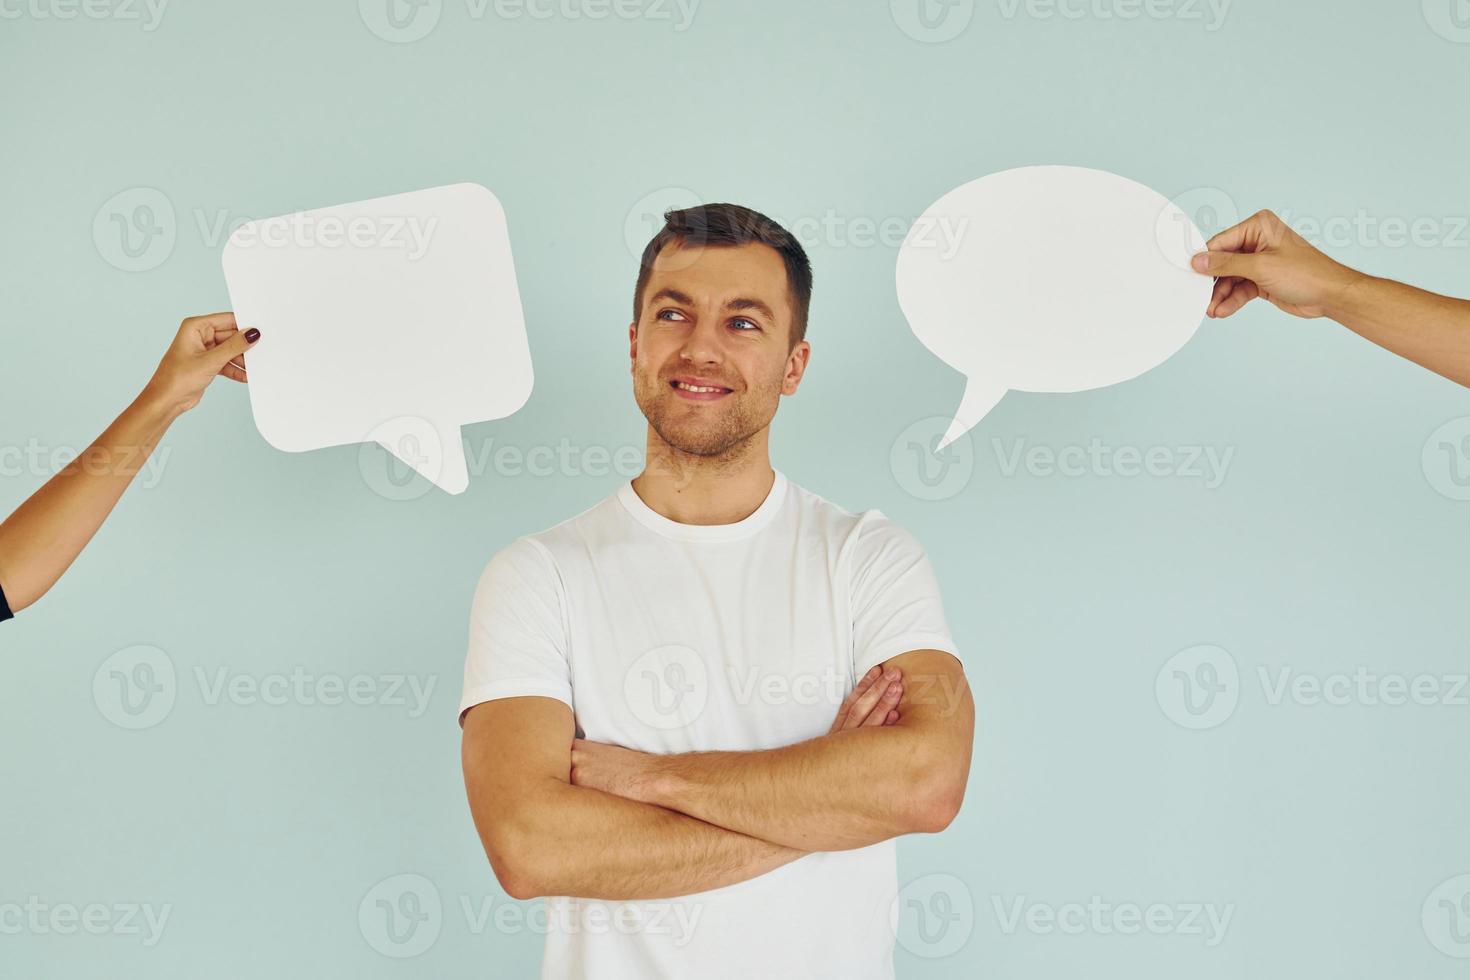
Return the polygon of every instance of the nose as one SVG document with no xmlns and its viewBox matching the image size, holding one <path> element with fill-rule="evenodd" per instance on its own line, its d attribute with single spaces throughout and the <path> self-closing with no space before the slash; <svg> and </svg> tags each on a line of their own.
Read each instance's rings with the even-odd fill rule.
<svg viewBox="0 0 1470 980">
<path fill-rule="evenodd" d="M 680 355 L 682 361 L 697 365 L 713 365 L 723 363 L 723 337 L 721 333 L 717 316 L 701 315 L 689 331 L 681 348 Z"/>
</svg>

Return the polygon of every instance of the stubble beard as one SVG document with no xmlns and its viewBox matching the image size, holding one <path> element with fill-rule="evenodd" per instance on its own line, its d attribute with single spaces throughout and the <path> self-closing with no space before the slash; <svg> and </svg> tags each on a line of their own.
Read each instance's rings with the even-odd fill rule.
<svg viewBox="0 0 1470 980">
<path fill-rule="evenodd" d="M 725 395 L 726 404 L 709 413 L 710 419 L 699 419 L 698 414 L 702 409 L 682 403 L 666 378 L 641 376 L 635 386 L 635 399 L 650 425 L 676 460 L 669 460 L 677 465 L 677 457 L 693 457 L 689 462 L 708 463 L 729 463 L 738 461 L 748 452 L 751 439 L 770 424 L 779 403 L 780 389 L 779 382 Z"/>
</svg>

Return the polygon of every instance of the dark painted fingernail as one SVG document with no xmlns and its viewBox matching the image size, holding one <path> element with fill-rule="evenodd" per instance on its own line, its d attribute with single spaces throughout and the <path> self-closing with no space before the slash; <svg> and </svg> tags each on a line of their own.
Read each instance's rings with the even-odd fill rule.
<svg viewBox="0 0 1470 980">
<path fill-rule="evenodd" d="M 247 342 L 253 344 L 260 338 L 260 330 L 255 328 L 251 328 L 246 330 L 244 335 Z"/>
</svg>

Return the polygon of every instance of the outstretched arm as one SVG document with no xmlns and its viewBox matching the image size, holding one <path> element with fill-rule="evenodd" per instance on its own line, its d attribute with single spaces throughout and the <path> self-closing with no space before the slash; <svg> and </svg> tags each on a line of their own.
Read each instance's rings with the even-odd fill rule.
<svg viewBox="0 0 1470 980">
<path fill-rule="evenodd" d="M 573 750 L 574 782 L 681 812 L 727 829 L 799 850 L 839 850 L 869 845 L 904 833 L 940 831 L 949 824 L 960 808 L 967 782 L 973 735 L 973 701 L 960 664 L 953 655 L 937 650 L 915 650 L 890 659 L 887 668 L 902 672 L 903 685 L 896 723 L 885 727 L 853 726 L 786 747 L 748 752 L 706 752 L 660 755 L 578 740 Z"/>
<path fill-rule="evenodd" d="M 1461 384 L 1470 387 L 1470 301 L 1443 296 L 1394 281 L 1372 277 L 1346 267 L 1319 251 L 1270 211 L 1263 211 L 1210 239 L 1207 251 L 1194 257 L 1194 270 L 1217 277 L 1208 313 L 1211 317 L 1229 317 L 1258 295 L 1291 315 L 1309 318 L 1327 316 L 1382 347 Z"/>
<path fill-rule="evenodd" d="M 243 383 L 247 374 L 234 363 L 259 336 L 258 331 L 239 332 L 230 312 L 186 319 L 149 384 L 96 441 L 49 480 L 0 525 L 0 585 L 13 611 L 34 603 L 51 588 L 91 540 L 173 420 L 199 402 L 205 388 L 218 374 Z"/>
</svg>

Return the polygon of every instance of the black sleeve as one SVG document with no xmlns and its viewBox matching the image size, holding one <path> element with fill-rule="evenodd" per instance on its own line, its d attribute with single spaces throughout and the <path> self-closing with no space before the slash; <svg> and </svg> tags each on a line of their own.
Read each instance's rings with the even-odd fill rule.
<svg viewBox="0 0 1470 980">
<path fill-rule="evenodd" d="M 3 587 L 0 587 L 0 622 L 13 618 L 13 614 L 5 598 L 3 591 Z"/>
</svg>

